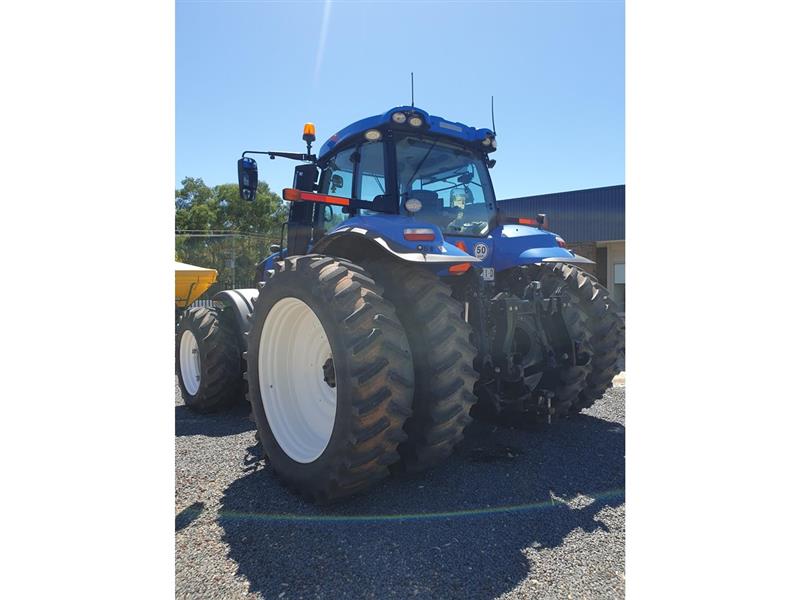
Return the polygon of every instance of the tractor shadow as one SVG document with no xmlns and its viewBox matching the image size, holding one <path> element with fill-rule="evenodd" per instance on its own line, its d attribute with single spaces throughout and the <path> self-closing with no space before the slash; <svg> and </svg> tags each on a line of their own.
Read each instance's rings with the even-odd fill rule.
<svg viewBox="0 0 800 600">
<path fill-rule="evenodd" d="M 535 569 L 522 552 L 531 546 L 538 550 L 560 546 L 567 535 L 577 529 L 587 532 L 607 529 L 597 514 L 604 508 L 624 504 L 624 426 L 584 414 L 555 425 L 521 429 L 503 428 L 488 422 L 474 422 L 458 452 L 443 466 L 423 474 L 392 476 L 365 495 L 327 507 L 309 506 L 279 484 L 266 465 L 234 481 L 225 491 L 218 517 L 231 558 L 238 563 L 238 574 L 248 579 L 251 591 L 269 598 L 345 597 L 360 598 L 410 597 L 433 598 L 492 598 L 512 589 Z"/>
<path fill-rule="evenodd" d="M 217 437 L 234 435 L 256 429 L 255 423 L 250 420 L 250 406 L 243 401 L 226 412 L 207 414 L 199 414 L 191 411 L 183 404 L 175 405 L 175 437 L 198 435 Z"/>
</svg>

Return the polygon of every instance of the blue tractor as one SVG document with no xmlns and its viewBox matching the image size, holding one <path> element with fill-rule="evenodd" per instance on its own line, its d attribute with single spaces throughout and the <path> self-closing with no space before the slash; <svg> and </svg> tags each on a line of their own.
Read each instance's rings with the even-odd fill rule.
<svg viewBox="0 0 800 600">
<path fill-rule="evenodd" d="M 191 394 L 179 376 L 187 404 L 202 410 L 214 410 L 231 403 L 243 375 L 261 443 L 276 474 L 304 497 L 323 503 L 362 491 L 394 469 L 422 470 L 439 464 L 451 454 L 473 414 L 482 413 L 504 419 L 530 418 L 548 422 L 590 406 L 611 385 L 624 344 L 623 324 L 607 290 L 580 266 L 592 262 L 567 249 L 564 240 L 546 229 L 546 217 L 516 218 L 499 212 L 489 173 L 497 145 L 495 131 L 446 120 L 412 106 L 401 106 L 352 124 L 327 139 L 317 157 L 311 153 L 315 127 L 305 125 L 306 153 L 245 151 L 238 163 L 240 196 L 254 199 L 258 177 L 254 153 L 297 160 L 293 186 L 282 191 L 291 208 L 282 241 L 256 269 L 257 288 L 218 293 L 219 309 L 191 309 L 179 325 L 177 365 L 193 363 L 180 349 L 196 350 Z"/>
</svg>

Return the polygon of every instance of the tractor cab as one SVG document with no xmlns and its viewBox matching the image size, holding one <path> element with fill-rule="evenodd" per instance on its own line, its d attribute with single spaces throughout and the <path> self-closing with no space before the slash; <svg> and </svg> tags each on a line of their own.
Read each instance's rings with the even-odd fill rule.
<svg viewBox="0 0 800 600">
<path fill-rule="evenodd" d="M 500 218 L 489 170 L 496 163 L 489 155 L 498 148 L 494 130 L 480 129 L 432 115 L 413 106 L 402 106 L 358 121 L 337 132 L 321 146 L 319 158 L 310 152 L 315 133 L 313 124 L 306 124 L 303 137 L 307 144 L 307 153 L 245 151 L 239 162 L 241 198 L 254 198 L 257 179 L 255 161 L 244 154 L 257 153 L 294 159 L 306 163 L 296 167 L 293 187 L 283 190 L 283 199 L 292 202 L 286 229 L 286 243 L 281 239 L 280 250 L 259 264 L 259 272 L 266 272 L 278 258 L 312 252 L 356 256 L 387 252 L 404 261 L 430 263 L 437 273 L 463 274 L 473 262 L 485 279 L 492 280 L 495 270 L 503 270 L 519 263 L 539 263 L 545 260 L 575 263 L 591 262 L 565 249 L 563 240 L 546 229 L 542 214 L 540 220 Z"/>
<path fill-rule="evenodd" d="M 384 213 L 405 215 L 438 226 L 444 235 L 487 236 L 496 218 L 496 204 L 488 169 L 494 163 L 487 155 L 496 149 L 494 133 L 487 129 L 478 130 L 460 123 L 450 122 L 412 107 L 397 107 L 384 114 L 359 121 L 335 134 L 323 146 L 318 164 L 322 170 L 318 188 L 321 193 L 347 195 L 356 201 L 342 210 L 347 215 Z"/>
<path fill-rule="evenodd" d="M 245 151 L 239 162 L 240 195 L 244 199 L 254 199 L 258 176 L 255 160 L 245 154 L 268 154 L 270 158 L 283 157 L 306 162 L 296 168 L 293 187 L 284 190 L 283 199 L 292 202 L 287 229 L 287 250 L 289 255 L 303 253 L 351 217 L 385 214 L 403 216 L 425 224 L 436 225 L 444 236 L 486 237 L 497 222 L 495 197 L 488 171 L 495 163 L 488 156 L 498 145 L 491 129 L 478 129 L 432 115 L 415 107 L 401 106 L 354 123 L 334 134 L 323 144 L 318 158 L 311 153 L 311 144 L 315 139 L 314 125 L 306 124 L 303 137 L 307 144 L 307 153 Z"/>
</svg>

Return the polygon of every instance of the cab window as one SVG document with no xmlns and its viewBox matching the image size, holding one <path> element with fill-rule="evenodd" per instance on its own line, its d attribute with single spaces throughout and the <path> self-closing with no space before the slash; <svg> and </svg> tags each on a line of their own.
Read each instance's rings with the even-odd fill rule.
<svg viewBox="0 0 800 600">
<path fill-rule="evenodd" d="M 354 197 L 365 202 L 372 202 L 383 197 L 386 192 L 384 152 L 384 147 L 382 142 L 372 142 L 359 145 L 356 185 L 354 192 Z"/>
<path fill-rule="evenodd" d="M 322 186 L 320 190 L 320 193 L 346 197 L 351 197 L 353 184 L 353 179 L 355 164 L 356 149 L 352 148 L 341 151 L 329 159 L 322 172 L 321 181 Z"/>
<path fill-rule="evenodd" d="M 351 198 L 353 193 L 354 174 L 357 155 L 356 147 L 341 151 L 328 160 L 321 173 L 319 193 Z M 349 216 L 344 211 L 344 207 L 329 205 L 325 206 L 319 205 L 321 223 L 320 225 L 326 233 L 336 227 Z"/>
<path fill-rule="evenodd" d="M 401 194 L 404 200 L 417 195 L 423 206 L 418 215 L 421 219 L 427 219 L 440 226 L 445 234 L 472 236 L 484 236 L 488 234 L 489 224 L 493 209 L 493 197 L 485 164 L 482 158 L 463 146 L 443 140 L 407 135 L 396 142 L 398 180 Z"/>
</svg>

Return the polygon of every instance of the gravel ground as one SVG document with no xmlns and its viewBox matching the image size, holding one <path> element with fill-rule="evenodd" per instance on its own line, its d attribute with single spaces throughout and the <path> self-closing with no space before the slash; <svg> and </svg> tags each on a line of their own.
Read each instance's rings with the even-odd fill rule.
<svg viewBox="0 0 800 600">
<path fill-rule="evenodd" d="M 331 507 L 308 506 L 280 485 L 267 466 L 255 457 L 254 428 L 245 405 L 226 415 L 198 416 L 185 409 L 176 384 L 176 596 L 180 598 L 332 598 L 336 599 L 377 598 L 624 598 L 624 387 L 611 389 L 601 401 L 581 415 L 555 425 L 513 429 L 482 422 L 472 424 L 464 444 L 444 466 L 424 474 L 391 477 L 365 495 Z"/>
</svg>

